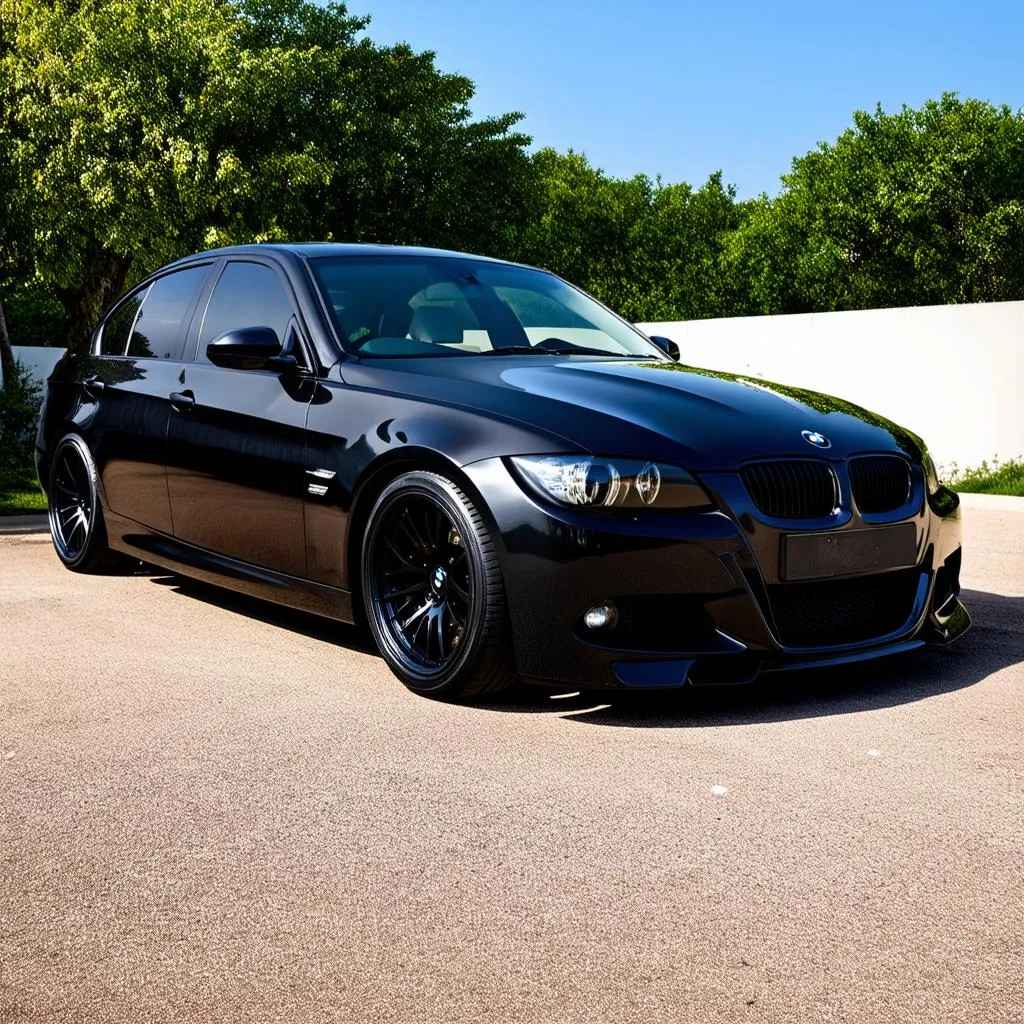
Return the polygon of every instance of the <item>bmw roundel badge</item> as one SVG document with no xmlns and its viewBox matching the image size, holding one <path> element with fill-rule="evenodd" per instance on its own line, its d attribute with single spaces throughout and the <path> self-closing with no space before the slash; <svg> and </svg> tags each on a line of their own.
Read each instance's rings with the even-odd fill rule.
<svg viewBox="0 0 1024 1024">
<path fill-rule="evenodd" d="M 829 439 L 819 432 L 815 431 L 805 430 L 802 433 L 803 438 L 809 443 L 817 448 L 826 449 L 832 445 Z"/>
</svg>

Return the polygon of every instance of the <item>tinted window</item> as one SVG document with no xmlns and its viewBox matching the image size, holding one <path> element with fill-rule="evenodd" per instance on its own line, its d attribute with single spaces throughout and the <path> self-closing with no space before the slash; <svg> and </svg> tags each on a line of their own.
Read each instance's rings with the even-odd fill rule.
<svg viewBox="0 0 1024 1024">
<path fill-rule="evenodd" d="M 205 314 L 199 340 L 199 359 L 206 360 L 206 345 L 229 330 L 248 327 L 269 327 L 276 332 L 279 340 L 284 341 L 288 323 L 293 314 L 292 303 L 282 282 L 273 270 L 263 265 L 246 262 L 232 262 L 227 265 L 218 280 Z"/>
<path fill-rule="evenodd" d="M 140 307 L 148 289 L 144 288 L 124 301 L 103 326 L 100 344 L 100 353 L 106 355 L 125 355 L 128 343 L 128 339 Z"/>
<path fill-rule="evenodd" d="M 175 272 L 158 279 L 151 285 L 140 310 L 129 342 L 127 354 L 131 356 L 180 359 L 183 345 L 183 321 L 208 270 L 208 266 L 198 266 Z"/>
</svg>

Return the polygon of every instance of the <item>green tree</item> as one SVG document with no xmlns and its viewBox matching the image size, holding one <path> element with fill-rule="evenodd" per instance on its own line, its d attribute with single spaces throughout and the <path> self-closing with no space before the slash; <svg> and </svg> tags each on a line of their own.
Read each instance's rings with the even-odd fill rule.
<svg viewBox="0 0 1024 1024">
<path fill-rule="evenodd" d="M 728 240 L 742 220 L 742 208 L 735 202 L 735 188 L 723 186 L 721 172 L 716 172 L 697 190 L 684 183 L 663 186 L 659 181 L 653 193 L 650 213 L 643 226 L 640 270 L 642 277 L 635 284 L 635 319 L 643 321 L 693 319 L 732 315 L 731 300 L 723 270 L 723 260 Z"/>
<path fill-rule="evenodd" d="M 518 259 L 548 268 L 587 289 L 623 313 L 633 276 L 632 257 L 634 232 L 649 210 L 652 183 L 644 175 L 627 180 L 614 180 L 590 165 L 585 156 L 570 151 L 563 155 L 552 149 L 543 149 L 534 156 L 535 181 L 529 202 L 533 215 L 516 240 L 513 248 Z"/>
<path fill-rule="evenodd" d="M 739 223 L 733 191 L 722 186 L 721 174 L 714 174 L 697 192 L 685 183 L 669 185 L 641 174 L 629 179 L 614 179 L 591 165 L 583 155 L 546 149 L 536 153 L 530 205 L 535 212 L 513 246 L 516 258 L 545 266 L 592 292 L 622 315 L 633 320 L 680 319 L 717 315 L 722 299 L 719 264 L 728 232 Z"/>
<path fill-rule="evenodd" d="M 504 248 L 512 225 L 524 219 L 529 162 L 526 136 L 513 132 L 519 113 L 472 122 L 469 107 L 474 88 L 469 79 L 437 70 L 433 52 L 416 53 L 406 45 L 380 47 L 361 34 L 369 20 L 349 17 L 341 4 L 322 8 L 305 0 L 252 0 L 244 4 L 239 43 L 244 57 L 236 63 L 231 112 L 221 119 L 217 138 L 230 157 L 223 170 L 224 196 L 214 235 L 232 241 L 258 223 L 267 237 L 319 238 L 436 245 L 492 253 Z"/>
<path fill-rule="evenodd" d="M 791 271 L 800 257 L 804 243 L 798 231 L 794 218 L 789 216 L 782 198 L 771 199 L 764 195 L 738 205 L 739 225 L 726 239 L 721 265 L 720 287 L 724 296 L 723 304 L 732 316 L 805 312 L 811 308 L 802 302 L 798 285 Z"/>
<path fill-rule="evenodd" d="M 1009 108 L 947 94 L 917 110 L 904 107 L 898 114 L 856 112 L 853 126 L 837 140 L 795 160 L 778 198 L 753 203 L 741 229 L 730 241 L 727 263 L 735 296 L 746 301 L 744 312 L 792 312 L 1002 300 L 1024 297 L 1024 117 Z"/>
<path fill-rule="evenodd" d="M 24 233 L 18 213 L 18 171 L 15 161 L 15 150 L 11 123 L 13 87 L 4 57 L 10 52 L 12 44 L 12 26 L 5 6 L 0 3 L 0 373 L 5 387 L 15 378 L 15 362 L 3 302 L 3 286 L 19 269 L 19 260 Z"/>
<path fill-rule="evenodd" d="M 52 291 L 32 278 L 31 242 L 31 172 L 20 159 L 16 139 L 14 92 L 9 63 L 3 57 L 11 52 L 14 34 L 10 5 L 0 0 L 0 367 L 5 382 L 14 377 L 14 359 L 11 345 L 45 345 L 60 341 L 62 310 Z"/>
<path fill-rule="evenodd" d="M 211 208 L 217 168 L 210 152 L 209 106 L 204 95 L 229 68 L 232 18 L 225 5 L 189 0 L 158 4 L 118 0 L 114 2 L 13 0 L 6 4 L 14 31 L 12 51 L 3 59 L 14 88 L 15 159 L 32 172 L 21 201 L 29 208 L 31 233 L 27 241 L 35 277 L 55 289 L 66 311 L 64 344 L 81 349 L 101 311 L 120 293 L 133 267 L 138 274 L 180 253 L 196 240 Z"/>
<path fill-rule="evenodd" d="M 500 250 L 515 216 L 523 217 L 528 138 L 511 131 L 519 115 L 472 122 L 468 106 L 473 87 L 465 78 L 439 73 L 431 53 L 416 54 L 406 46 L 378 47 L 362 34 L 368 21 L 348 15 L 344 5 L 283 0 L 0 0 L 11 46 L 0 57 L 0 71 L 11 84 L 13 160 L 32 171 L 22 195 L 31 216 L 26 248 L 34 277 L 57 293 L 66 312 L 65 344 L 74 350 L 86 346 L 92 324 L 129 281 L 186 252 L 214 244 L 291 238 L 408 241 Z"/>
</svg>

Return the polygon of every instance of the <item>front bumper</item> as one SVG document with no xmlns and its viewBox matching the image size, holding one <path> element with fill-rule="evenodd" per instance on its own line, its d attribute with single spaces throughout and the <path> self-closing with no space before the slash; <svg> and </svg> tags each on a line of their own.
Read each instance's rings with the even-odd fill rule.
<svg viewBox="0 0 1024 1024">
<path fill-rule="evenodd" d="M 692 514 L 601 515 L 541 504 L 521 488 L 502 459 L 488 459 L 463 468 L 493 519 L 494 538 L 502 563 L 519 673 L 527 680 L 576 688 L 650 688 L 747 683 L 764 671 L 827 666 L 865 660 L 955 640 L 970 627 L 970 617 L 959 599 L 960 523 L 955 495 L 940 512 L 925 500 L 923 479 L 917 477 L 907 506 L 894 518 L 860 516 L 855 508 L 842 508 L 826 522 L 771 521 L 751 505 L 737 473 L 705 474 L 703 481 L 723 511 Z M 917 537 L 917 563 L 912 567 L 821 582 L 788 584 L 780 578 L 782 536 L 803 530 L 858 530 L 884 522 L 913 522 Z M 588 631 L 581 621 L 585 611 L 596 603 L 612 599 L 622 614 L 615 629 Z M 820 607 L 823 620 L 818 631 L 814 619 Z"/>
</svg>

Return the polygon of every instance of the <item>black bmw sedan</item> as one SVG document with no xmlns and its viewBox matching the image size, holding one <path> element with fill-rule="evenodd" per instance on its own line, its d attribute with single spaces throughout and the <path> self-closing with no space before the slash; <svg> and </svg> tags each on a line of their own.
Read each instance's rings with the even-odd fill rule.
<svg viewBox="0 0 1024 1024">
<path fill-rule="evenodd" d="M 672 342 L 647 337 L 565 281 L 537 269 L 443 251 L 360 245 L 252 245 L 207 252 L 167 265 L 118 301 L 97 326 L 89 355 L 66 355 L 48 382 L 37 442 L 37 467 L 49 497 L 52 538 L 67 568 L 94 573 L 143 562 L 344 621 L 365 621 L 394 674 L 416 692 L 454 699 L 483 698 L 521 679 L 579 688 L 647 688 L 748 682 L 762 671 L 857 661 L 954 640 L 971 625 L 959 595 L 960 528 L 957 496 L 939 484 L 925 445 L 907 430 L 837 398 L 681 365 Z"/>
</svg>

